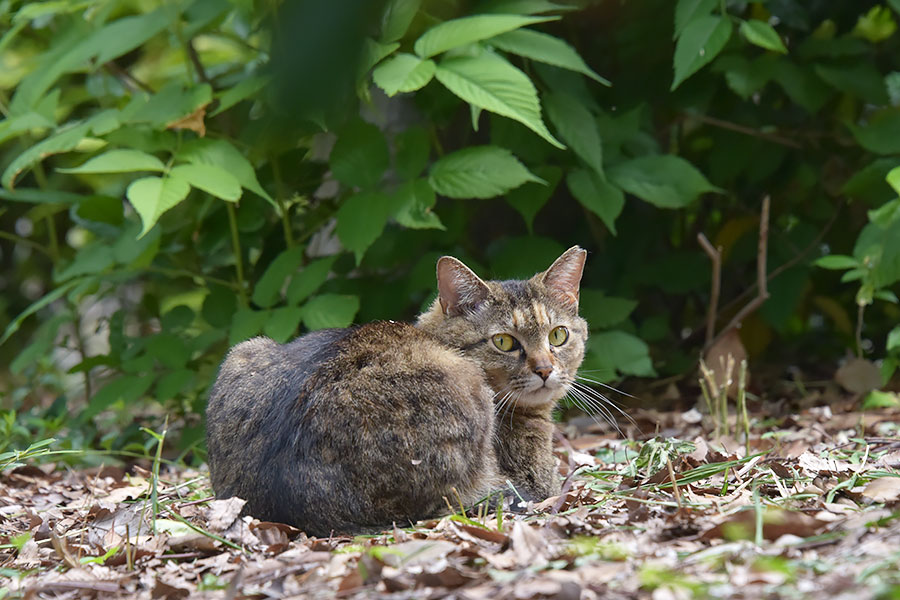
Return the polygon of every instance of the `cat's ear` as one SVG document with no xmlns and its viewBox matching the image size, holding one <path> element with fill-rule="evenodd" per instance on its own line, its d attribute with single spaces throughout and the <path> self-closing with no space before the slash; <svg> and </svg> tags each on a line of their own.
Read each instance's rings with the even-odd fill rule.
<svg viewBox="0 0 900 600">
<path fill-rule="evenodd" d="M 541 281 L 556 298 L 565 304 L 577 308 L 579 297 L 579 288 L 587 253 L 586 251 L 578 246 L 573 246 L 561 255 L 542 275 Z"/>
<path fill-rule="evenodd" d="M 444 256 L 437 261 L 437 277 L 440 305 L 445 315 L 454 316 L 473 311 L 489 296 L 489 287 L 473 272 L 460 261 L 452 257 Z"/>
</svg>

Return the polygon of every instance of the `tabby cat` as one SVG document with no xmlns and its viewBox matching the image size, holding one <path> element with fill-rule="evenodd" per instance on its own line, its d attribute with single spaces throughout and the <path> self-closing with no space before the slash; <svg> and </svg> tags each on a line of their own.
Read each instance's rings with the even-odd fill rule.
<svg viewBox="0 0 900 600">
<path fill-rule="evenodd" d="M 576 246 L 563 253 L 548 269 L 527 280 L 483 281 L 455 257 L 442 257 L 437 264 L 438 297 L 413 325 L 390 321 L 312 332 L 282 346 L 263 336 L 240 343 L 230 350 L 220 369 L 207 406 L 208 460 L 213 488 L 219 498 L 238 496 L 247 500 L 246 511 L 261 519 L 289 523 L 315 536 L 357 532 L 431 517 L 446 509 L 445 497 L 471 505 L 493 492 L 511 489 L 526 500 L 540 500 L 559 492 L 559 480 L 552 445 L 552 408 L 571 386 L 583 357 L 588 325 L 578 314 L 579 286 L 587 252 Z"/>
</svg>

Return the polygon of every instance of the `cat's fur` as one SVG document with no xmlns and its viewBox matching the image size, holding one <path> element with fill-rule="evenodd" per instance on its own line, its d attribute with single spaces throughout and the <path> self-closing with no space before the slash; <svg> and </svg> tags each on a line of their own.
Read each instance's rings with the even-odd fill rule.
<svg viewBox="0 0 900 600">
<path fill-rule="evenodd" d="M 219 498 L 238 496 L 247 500 L 247 511 L 258 518 L 294 524 L 311 535 L 345 533 L 432 517 L 446 508 L 446 497 L 471 504 L 511 483 L 523 498 L 539 500 L 559 492 L 559 481 L 552 449 L 552 408 L 570 387 L 583 357 L 588 325 L 578 315 L 578 292 L 586 251 L 573 246 L 547 270 L 526 281 L 482 281 L 462 263 L 450 257 L 441 258 L 437 266 L 439 297 L 415 324 L 377 322 L 350 328 L 315 331 L 282 346 L 267 338 L 254 338 L 232 348 L 220 369 L 207 406 L 208 459 L 213 487 Z M 502 333 L 512 334 L 522 347 L 503 353 L 491 338 Z M 560 324 L 568 329 L 568 340 L 558 347 L 550 346 L 547 335 Z"/>
</svg>

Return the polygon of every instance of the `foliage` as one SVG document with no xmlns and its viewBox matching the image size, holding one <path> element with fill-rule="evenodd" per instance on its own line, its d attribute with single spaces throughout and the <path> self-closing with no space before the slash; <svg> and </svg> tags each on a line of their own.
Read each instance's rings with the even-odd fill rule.
<svg viewBox="0 0 900 600">
<path fill-rule="evenodd" d="M 787 351 L 818 370 L 854 343 L 850 288 L 812 264 L 849 269 L 844 278 L 861 282 L 857 300 L 869 305 L 862 351 L 884 357 L 888 332 L 900 316 L 893 293 L 900 276 L 896 182 L 900 101 L 896 4 L 862 8 L 851 3 L 695 1 L 624 3 L 596 0 L 575 8 L 541 0 L 493 0 L 469 4 L 397 0 L 336 6 L 311 2 L 260 3 L 201 0 L 167 3 L 138 0 L 0 3 L 0 111 L 3 293 L 0 302 L 7 407 L 40 419 L 61 413 L 70 431 L 115 451 L 141 436 L 133 414 L 176 415 L 183 450 L 200 441 L 206 390 L 228 345 L 261 333 L 283 342 L 304 331 L 381 318 L 409 318 L 432 297 L 434 260 L 442 253 L 457 255 L 487 277 L 528 276 L 575 242 L 590 249 L 581 309 L 593 328 L 585 369 L 600 379 L 679 373 L 693 365 L 708 300 L 709 266 L 693 240 L 702 230 L 723 250 L 725 299 L 737 298 L 753 278 L 759 198 L 771 194 L 770 301 L 743 327 L 742 340 L 752 356 L 780 359 Z M 738 309 L 732 302 L 723 309 L 722 324 Z"/>
</svg>

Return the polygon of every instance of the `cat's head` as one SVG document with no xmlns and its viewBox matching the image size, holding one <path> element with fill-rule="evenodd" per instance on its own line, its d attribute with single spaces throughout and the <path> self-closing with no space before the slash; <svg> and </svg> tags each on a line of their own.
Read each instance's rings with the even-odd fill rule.
<svg viewBox="0 0 900 600">
<path fill-rule="evenodd" d="M 543 407 L 554 403 L 566 394 L 583 359 L 588 330 L 586 321 L 578 315 L 579 287 L 587 251 L 575 246 L 566 251 L 546 270 L 526 280 L 484 281 L 457 259 L 443 256 L 437 263 L 438 297 L 429 310 L 419 317 L 418 325 L 480 364 L 495 394 L 495 402 L 512 402 L 521 407 Z"/>
</svg>

